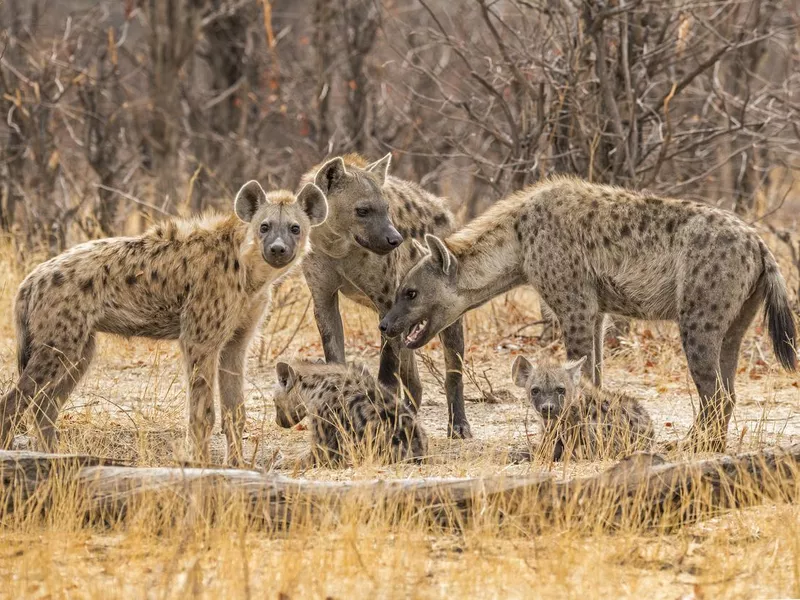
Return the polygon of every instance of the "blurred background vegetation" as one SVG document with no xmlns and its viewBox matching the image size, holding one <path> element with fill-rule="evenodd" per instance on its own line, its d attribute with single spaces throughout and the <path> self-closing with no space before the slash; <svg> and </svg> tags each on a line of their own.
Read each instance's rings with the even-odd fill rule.
<svg viewBox="0 0 800 600">
<path fill-rule="evenodd" d="M 0 233 L 13 238 L 21 252 L 55 253 L 83 238 L 137 232 L 151 220 L 216 207 L 225 208 L 242 182 L 255 177 L 268 187 L 294 187 L 302 173 L 329 155 L 358 151 L 373 159 L 392 151 L 394 173 L 449 197 L 463 218 L 471 218 L 495 200 L 552 173 L 574 173 L 588 179 L 715 203 L 753 220 L 764 219 L 795 253 L 794 223 L 800 204 L 793 191 L 800 154 L 800 1 L 791 0 L 5 0 L 0 5 Z"/>
</svg>

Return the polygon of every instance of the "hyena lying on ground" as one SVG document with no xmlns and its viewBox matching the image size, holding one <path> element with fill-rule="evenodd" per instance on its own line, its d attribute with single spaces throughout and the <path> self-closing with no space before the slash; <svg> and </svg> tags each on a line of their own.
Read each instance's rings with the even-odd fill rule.
<svg viewBox="0 0 800 600">
<path fill-rule="evenodd" d="M 518 355 L 512 366 L 512 379 L 516 385 L 526 390 L 528 399 L 541 418 L 544 426 L 543 447 L 553 460 L 569 457 L 588 459 L 615 458 L 651 447 L 654 435 L 652 423 L 649 415 L 636 399 L 622 394 L 608 392 L 581 381 L 582 369 L 586 357 L 562 365 L 550 364 L 533 365 L 524 357 Z"/>
<path fill-rule="evenodd" d="M 324 221 L 327 211 L 325 195 L 310 183 L 296 197 L 289 191 L 264 192 L 259 184 L 252 180 L 243 186 L 235 198 L 235 216 L 214 216 L 193 220 L 174 220 L 157 225 L 139 237 L 105 239 L 81 244 L 38 266 L 23 281 L 16 296 L 15 309 L 20 377 L 16 386 L 4 397 L 0 406 L 0 440 L 5 448 L 10 444 L 17 421 L 32 402 L 39 436 L 46 448 L 52 449 L 55 439 L 55 422 L 61 406 L 87 369 L 93 357 L 96 332 L 179 340 L 185 361 L 189 392 L 189 436 L 200 460 L 208 460 L 208 445 L 214 422 L 213 399 L 219 371 L 221 416 L 228 447 L 228 461 L 236 465 L 242 458 L 242 433 L 245 421 L 243 387 L 246 351 L 271 297 L 271 284 L 300 261 L 308 249 L 310 229 Z"/>
<path fill-rule="evenodd" d="M 486 213 L 443 241 L 431 235 L 426 238 L 431 254 L 411 269 L 398 289 L 395 304 L 383 320 L 381 330 L 391 337 L 403 334 L 409 347 L 419 347 L 467 311 L 521 284 L 531 284 L 554 311 L 561 324 L 569 361 L 589 356 L 583 370 L 599 384 L 602 367 L 603 318 L 606 313 L 644 319 L 677 321 L 689 368 L 700 395 L 700 412 L 689 438 L 693 448 L 722 451 L 735 398 L 734 381 L 741 339 L 761 305 L 765 304 L 769 332 L 777 358 L 786 369 L 796 369 L 795 326 L 776 260 L 754 229 L 729 212 L 696 202 L 662 198 L 567 177 L 555 177 L 528 188 L 494 205 Z"/>
<path fill-rule="evenodd" d="M 428 233 L 446 235 L 454 228 L 454 220 L 443 200 L 428 193 L 415 184 L 387 175 L 391 155 L 369 165 L 357 154 L 331 159 L 320 168 L 306 174 L 302 181 L 314 181 L 327 196 L 330 212 L 325 225 L 312 232 L 313 251 L 304 262 L 303 269 L 313 297 L 315 316 L 322 340 L 326 361 L 342 363 L 346 360 L 343 328 L 339 307 L 339 293 L 377 312 L 381 319 L 391 307 L 396 289 L 402 277 L 421 257 L 423 247 L 416 241 Z M 461 321 L 456 319 L 440 332 L 446 366 L 446 391 L 449 409 L 448 433 L 452 437 L 471 438 L 463 400 L 462 358 L 464 354 L 464 335 Z M 387 387 L 397 387 L 399 378 L 418 407 L 422 390 L 413 351 L 404 349 L 399 341 L 384 338 L 378 380 Z"/>
<path fill-rule="evenodd" d="M 418 421 L 413 406 L 400 395 L 376 382 L 366 370 L 358 365 L 307 363 L 298 362 L 291 365 L 281 362 L 276 365 L 277 382 L 274 395 L 277 424 L 285 429 L 298 424 L 308 414 L 310 418 L 311 451 L 296 461 L 280 461 L 276 467 L 295 466 L 299 468 L 308 468 L 316 464 L 337 465 L 370 457 L 394 462 L 411 459 L 420 460 L 427 454 L 428 445 L 427 436 Z"/>
</svg>

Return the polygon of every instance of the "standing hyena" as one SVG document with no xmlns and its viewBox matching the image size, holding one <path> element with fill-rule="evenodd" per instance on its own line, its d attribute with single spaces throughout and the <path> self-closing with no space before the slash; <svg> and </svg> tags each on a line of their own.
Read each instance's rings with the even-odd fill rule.
<svg viewBox="0 0 800 600">
<path fill-rule="evenodd" d="M 300 362 L 291 365 L 281 362 L 276 365 L 277 382 L 274 395 L 277 425 L 286 428 L 299 424 L 307 414 L 310 418 L 311 451 L 295 462 L 297 467 L 304 468 L 320 463 L 338 465 L 349 459 L 377 458 L 393 462 L 404 460 L 421 460 L 427 453 L 428 443 L 426 434 L 418 421 L 413 406 L 406 401 L 402 391 L 391 390 L 377 383 L 365 368 L 355 365 L 306 363 Z"/>
<path fill-rule="evenodd" d="M 272 283 L 300 261 L 308 249 L 310 229 L 324 221 L 328 210 L 324 194 L 311 183 L 296 196 L 287 191 L 264 192 L 258 183 L 250 180 L 237 194 L 234 205 L 236 216 L 214 216 L 193 220 L 176 220 L 159 224 L 140 237 L 105 239 L 82 244 L 36 267 L 20 285 L 15 304 L 20 377 L 16 386 L 5 396 L 0 407 L 0 441 L 5 448 L 10 444 L 17 421 L 32 402 L 40 439 L 49 450 L 55 443 L 55 422 L 61 406 L 87 369 L 93 357 L 96 332 L 161 339 L 178 339 L 184 356 L 189 390 L 189 435 L 201 460 L 208 460 L 208 445 L 214 421 L 213 399 L 218 373 L 222 422 L 228 445 L 228 462 L 241 463 L 244 420 L 244 370 L 248 345 L 269 301 Z"/>
<path fill-rule="evenodd" d="M 560 320 L 569 360 L 589 356 L 583 371 L 598 383 L 602 368 L 603 321 L 606 313 L 645 319 L 677 321 L 689 368 L 700 395 L 700 412 L 689 438 L 695 448 L 724 449 L 727 427 L 735 401 L 734 381 L 742 337 L 761 305 L 765 304 L 770 336 L 779 361 L 786 369 L 796 369 L 795 326 L 776 260 L 754 229 L 729 212 L 696 202 L 663 198 L 559 176 L 528 188 L 494 205 L 486 213 L 443 241 L 431 235 L 426 238 L 431 254 L 411 269 L 398 289 L 395 305 L 385 318 L 381 329 L 391 336 L 404 334 L 418 346 L 473 308 L 506 291 L 525 283 L 533 285 Z"/>
<path fill-rule="evenodd" d="M 512 379 L 516 385 L 525 389 L 529 400 L 543 422 L 544 428 L 544 446 L 553 460 L 559 460 L 565 455 L 583 459 L 615 458 L 641 450 L 648 450 L 652 445 L 654 434 L 651 418 L 637 399 L 623 394 L 608 392 L 581 381 L 582 367 L 587 357 L 561 365 L 547 363 L 534 365 L 522 356 L 517 356 L 512 366 Z"/>
<path fill-rule="evenodd" d="M 314 181 L 328 197 L 330 214 L 325 224 L 312 233 L 313 251 L 304 262 L 303 269 L 313 297 L 315 317 L 322 340 L 326 361 L 341 363 L 346 360 L 343 328 L 339 307 L 339 293 L 378 312 L 380 319 L 391 309 L 395 291 L 402 277 L 423 255 L 423 246 L 417 241 L 429 233 L 446 235 L 454 228 L 454 220 L 443 200 L 428 193 L 415 184 L 387 175 L 390 155 L 370 165 L 356 154 L 331 159 L 321 167 L 305 175 L 302 181 Z M 446 390 L 449 410 L 448 433 L 451 437 L 471 438 L 463 400 L 462 360 L 464 354 L 464 334 L 461 320 L 456 319 L 441 331 L 446 367 Z M 403 348 L 400 341 L 383 338 L 378 380 L 386 386 L 397 387 L 398 377 L 418 407 L 422 390 L 413 351 Z"/>
</svg>

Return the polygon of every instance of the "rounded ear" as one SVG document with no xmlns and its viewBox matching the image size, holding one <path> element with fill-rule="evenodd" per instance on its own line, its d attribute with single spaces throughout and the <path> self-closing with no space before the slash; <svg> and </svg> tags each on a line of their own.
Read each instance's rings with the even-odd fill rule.
<svg viewBox="0 0 800 600">
<path fill-rule="evenodd" d="M 365 170 L 376 174 L 379 178 L 381 185 L 384 185 L 387 177 L 388 177 L 388 171 L 391 161 L 391 153 L 387 153 L 384 157 L 377 161 L 366 166 Z"/>
<path fill-rule="evenodd" d="M 426 242 L 433 260 L 438 264 L 444 273 L 448 275 L 456 270 L 457 264 L 457 260 L 452 254 L 441 239 L 436 236 L 428 233 L 425 237 Z"/>
<path fill-rule="evenodd" d="M 329 195 L 332 189 L 338 185 L 343 180 L 347 173 L 343 159 L 340 156 L 327 161 L 317 172 L 314 182 L 322 191 L 324 194 Z"/>
<path fill-rule="evenodd" d="M 251 180 L 246 183 L 241 187 L 234 200 L 234 210 L 236 215 L 244 222 L 250 222 L 257 211 L 266 201 L 266 194 L 263 189 L 257 181 Z"/>
<path fill-rule="evenodd" d="M 312 227 L 318 226 L 326 220 L 328 212 L 328 207 L 326 198 L 321 189 L 312 183 L 308 183 L 303 188 L 298 195 L 297 200 L 303 210 L 309 218 Z"/>
<path fill-rule="evenodd" d="M 575 386 L 579 385 L 581 380 L 582 372 L 582 367 L 587 359 L 587 355 L 580 358 L 580 359 L 566 363 L 564 366 L 565 370 L 571 378 Z"/>
<path fill-rule="evenodd" d="M 512 365 L 511 373 L 513 382 L 519 387 L 526 388 L 528 380 L 532 371 L 532 364 L 524 357 L 518 354 Z"/>
<path fill-rule="evenodd" d="M 296 373 L 290 365 L 284 362 L 278 362 L 276 365 L 276 372 L 278 383 L 283 390 L 287 392 L 293 388 L 297 379 Z"/>
</svg>

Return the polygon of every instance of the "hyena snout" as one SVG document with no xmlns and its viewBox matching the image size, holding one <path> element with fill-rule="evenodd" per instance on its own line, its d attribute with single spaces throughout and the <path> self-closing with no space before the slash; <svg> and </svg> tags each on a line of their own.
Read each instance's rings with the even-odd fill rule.
<svg viewBox="0 0 800 600">
<path fill-rule="evenodd" d="M 386 218 L 376 223 L 371 223 L 366 227 L 354 233 L 354 237 L 358 244 L 376 254 L 383 255 L 390 253 L 402 244 L 404 238 L 394 226 L 390 219 Z"/>
<path fill-rule="evenodd" d="M 556 403 L 550 402 L 545 402 L 539 406 L 538 411 L 541 415 L 543 419 L 547 420 L 551 420 L 555 419 L 559 416 L 560 412 L 560 407 Z"/>
<path fill-rule="evenodd" d="M 403 236 L 392 226 L 386 234 L 386 244 L 392 248 L 397 248 L 403 241 Z"/>
<path fill-rule="evenodd" d="M 263 250 L 263 256 L 265 261 L 271 266 L 277 268 L 281 268 L 286 266 L 294 260 L 296 252 L 295 244 L 288 243 L 281 238 L 278 238 L 270 242 L 265 242 Z"/>
</svg>

